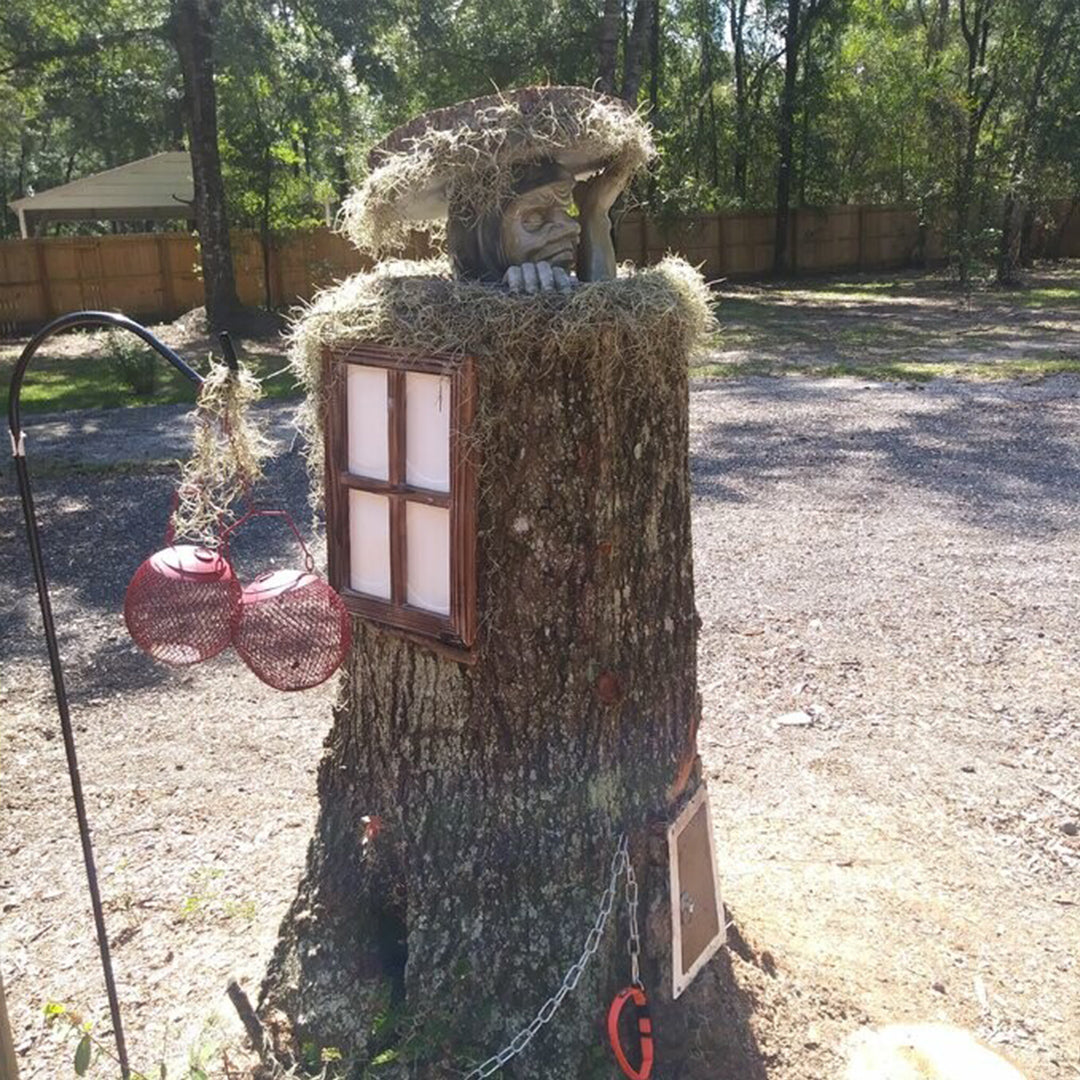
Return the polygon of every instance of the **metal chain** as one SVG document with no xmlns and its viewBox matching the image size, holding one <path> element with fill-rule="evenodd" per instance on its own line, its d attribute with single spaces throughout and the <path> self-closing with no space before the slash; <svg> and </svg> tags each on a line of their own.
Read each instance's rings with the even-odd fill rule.
<svg viewBox="0 0 1080 1080">
<path fill-rule="evenodd" d="M 628 949 L 631 967 L 631 981 L 633 986 L 643 989 L 643 984 L 640 978 L 639 968 L 640 948 L 640 937 L 638 923 L 638 886 L 635 873 L 628 857 L 625 867 L 626 876 L 625 893 L 629 917 L 629 928 Z"/>
<path fill-rule="evenodd" d="M 557 992 L 545 1002 L 529 1025 L 517 1033 L 509 1044 L 468 1073 L 464 1080 L 481 1080 L 492 1075 L 525 1049 L 542 1027 L 551 1020 L 565 998 L 578 984 L 589 961 L 598 951 L 606 925 L 613 908 L 619 877 L 625 872 L 627 876 L 626 898 L 630 907 L 631 931 L 631 961 L 634 980 L 638 985 L 638 954 L 640 946 L 637 928 L 637 885 L 629 858 L 627 835 L 622 834 L 611 862 L 609 881 L 593 926 L 588 934 L 581 956 L 567 971 Z"/>
</svg>

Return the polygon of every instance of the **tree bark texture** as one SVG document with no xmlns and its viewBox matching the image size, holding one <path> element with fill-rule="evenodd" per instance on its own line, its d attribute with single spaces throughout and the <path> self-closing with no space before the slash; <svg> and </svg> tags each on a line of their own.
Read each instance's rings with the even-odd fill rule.
<svg viewBox="0 0 1080 1080">
<path fill-rule="evenodd" d="M 597 89 L 605 93 L 614 94 L 619 35 L 619 29 L 622 13 L 621 0 L 604 0 L 597 41 L 598 65 Z"/>
<path fill-rule="evenodd" d="M 975 254 L 972 216 L 979 137 L 987 111 L 996 93 L 996 79 L 988 74 L 987 49 L 995 0 L 959 0 L 960 24 L 967 51 L 966 81 L 962 131 L 962 151 L 959 159 L 954 198 L 955 208 L 954 258 L 960 283 L 968 285 Z"/>
<path fill-rule="evenodd" d="M 709 965 L 677 1003 L 671 1000 L 671 936 L 665 828 L 699 784 L 695 742 L 699 714 L 688 463 L 687 365 L 685 356 L 658 380 L 565 349 L 554 362 L 514 375 L 494 342 L 477 342 L 480 426 L 478 609 L 481 625 L 473 664 L 457 663 L 358 619 L 353 652 L 319 774 L 320 816 L 306 872 L 264 986 L 260 1010 L 282 1045 L 340 1048 L 351 1077 L 381 1053 L 399 1064 L 385 1076 L 456 1077 L 509 1042 L 556 990 L 581 951 L 598 909 L 620 833 L 627 831 L 640 886 L 644 978 L 652 1005 L 660 1076 L 693 1077 L 695 1055 L 709 1063 L 703 1077 L 726 1063 L 752 1078 L 747 1037 L 722 989 L 731 973 L 724 955 Z M 602 1024 L 610 999 L 629 980 L 626 910 L 621 891 L 598 952 L 560 1011 L 500 1076 L 564 1080 L 617 1075 Z M 709 1029 L 690 1034 L 707 1011 Z"/>
<path fill-rule="evenodd" d="M 1008 186 L 1004 201 L 998 258 L 997 283 L 1001 285 L 1019 285 L 1023 226 L 1029 200 L 1035 188 L 1030 173 L 1035 163 L 1034 133 L 1047 75 L 1069 7 L 1064 1 L 1058 7 L 1054 18 L 1044 27 L 1034 74 L 1026 96 L 1020 127 L 1016 136 Z"/>
<path fill-rule="evenodd" d="M 701 53 L 701 92 L 697 126 L 699 142 L 708 142 L 710 164 L 709 179 L 714 188 L 720 187 L 719 160 L 719 137 L 715 101 L 715 77 L 713 61 L 715 14 L 711 0 L 701 0 L 699 7 L 699 34 Z M 708 114 L 708 128 L 707 133 L 705 118 L 706 110 Z"/>
<path fill-rule="evenodd" d="M 654 0 L 637 0 L 630 33 L 627 41 L 624 68 L 624 78 L 620 96 L 632 106 L 636 107 L 652 35 L 651 26 L 654 15 Z"/>
<path fill-rule="evenodd" d="M 772 271 L 776 275 L 782 275 L 788 271 L 788 242 L 794 146 L 794 131 L 800 39 L 800 19 L 802 12 L 802 0 L 788 0 L 788 10 L 784 33 L 784 80 L 780 103 L 778 131 L 778 158 L 776 196 L 776 215 Z"/>
<path fill-rule="evenodd" d="M 728 9 L 733 52 L 734 97 L 735 119 L 735 136 L 733 148 L 733 185 L 735 194 L 740 204 L 745 202 L 747 195 L 747 173 L 749 157 L 750 124 L 745 31 L 747 0 L 728 0 Z"/>
<path fill-rule="evenodd" d="M 213 53 L 215 10 L 211 0 L 174 0 L 170 27 L 172 39 L 178 54 L 184 85 L 184 101 L 194 182 L 196 220 L 198 229 L 207 316 L 212 327 L 223 328 L 240 307 L 236 292 L 228 221 L 218 142 Z"/>
</svg>

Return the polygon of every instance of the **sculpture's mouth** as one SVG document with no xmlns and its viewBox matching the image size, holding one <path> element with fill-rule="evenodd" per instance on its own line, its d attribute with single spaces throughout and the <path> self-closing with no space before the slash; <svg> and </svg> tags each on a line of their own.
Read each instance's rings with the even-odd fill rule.
<svg viewBox="0 0 1080 1080">
<path fill-rule="evenodd" d="M 576 259 L 576 245 L 572 239 L 559 239 L 544 247 L 537 254 L 535 261 L 544 261 L 550 264 L 568 268 L 573 267 Z"/>
</svg>

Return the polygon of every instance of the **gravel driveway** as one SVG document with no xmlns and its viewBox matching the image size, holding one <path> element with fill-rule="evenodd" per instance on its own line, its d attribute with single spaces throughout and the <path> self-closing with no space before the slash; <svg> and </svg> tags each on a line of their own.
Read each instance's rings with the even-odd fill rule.
<svg viewBox="0 0 1080 1080">
<path fill-rule="evenodd" d="M 779 1080 L 837 1080 L 843 1039 L 863 1022 L 944 1018 L 976 1030 L 1040 1079 L 1080 1075 L 1080 841 L 1069 828 L 1080 816 L 1080 643 L 1075 623 L 1080 565 L 1080 379 L 1064 376 L 1033 385 L 932 382 L 921 386 L 791 377 L 695 383 L 691 399 L 697 589 L 701 620 L 702 752 L 710 778 L 725 894 L 733 921 L 731 954 L 752 1057 L 745 1074 Z M 227 657 L 189 671 L 163 671 L 135 652 L 123 633 L 119 602 L 134 563 L 157 544 L 167 504 L 169 479 L 158 469 L 101 466 L 174 457 L 184 452 L 182 408 L 83 415 L 65 432 L 43 417 L 27 423 L 32 467 L 68 665 L 87 789 L 135 1062 L 147 1069 L 168 1035 L 172 1054 L 236 1034 L 222 990 L 230 972 L 254 990 L 302 864 L 314 816 L 314 769 L 329 721 L 327 688 L 300 695 L 275 695 Z M 0 535 L 0 597 L 10 615 L 0 630 L 3 785 L 0 957 L 25 1079 L 66 1076 L 70 1050 L 41 1025 L 41 1005 L 53 998 L 103 1017 L 103 999 L 18 509 L 6 467 Z M 271 468 L 273 490 L 304 521 L 305 480 L 298 455 L 284 452 Z M 270 533 L 253 536 L 250 559 L 288 559 L 286 540 Z M 282 450 L 288 449 L 287 406 L 268 405 Z M 94 469 L 76 469 L 63 441 L 74 434 Z M 223 1034 L 198 1035 L 212 1012 L 220 1013 Z"/>
</svg>

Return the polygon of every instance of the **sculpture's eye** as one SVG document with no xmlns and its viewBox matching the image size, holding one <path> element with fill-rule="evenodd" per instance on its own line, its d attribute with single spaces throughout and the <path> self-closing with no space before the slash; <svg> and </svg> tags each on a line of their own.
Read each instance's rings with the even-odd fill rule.
<svg viewBox="0 0 1080 1080">
<path fill-rule="evenodd" d="M 530 232 L 535 232 L 542 228 L 546 220 L 546 215 L 542 210 L 538 209 L 529 211 L 523 215 L 521 221 L 524 228 Z"/>
</svg>

